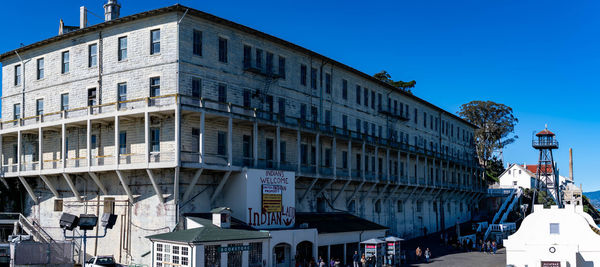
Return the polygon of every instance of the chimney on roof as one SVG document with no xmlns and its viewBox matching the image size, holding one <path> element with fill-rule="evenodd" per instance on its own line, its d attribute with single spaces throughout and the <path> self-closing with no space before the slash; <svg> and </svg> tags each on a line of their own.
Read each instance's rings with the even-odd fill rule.
<svg viewBox="0 0 600 267">
<path fill-rule="evenodd" d="M 64 33 L 64 23 L 62 19 L 60 19 L 59 24 L 59 30 L 58 34 L 61 35 Z"/>
<path fill-rule="evenodd" d="M 87 14 L 85 6 L 81 6 L 80 9 L 80 29 L 87 27 L 88 22 L 87 18 Z"/>
<path fill-rule="evenodd" d="M 227 207 L 221 207 L 211 210 L 212 216 L 212 222 L 215 226 L 226 229 L 230 228 L 231 220 L 231 209 Z"/>
<path fill-rule="evenodd" d="M 105 15 L 105 21 L 112 21 L 110 20 L 118 19 L 120 14 L 120 7 L 121 7 L 117 2 L 117 0 L 108 0 L 108 2 L 104 5 Z"/>
<path fill-rule="evenodd" d="M 575 180 L 574 179 L 573 174 L 573 159 L 572 148 L 570 148 L 569 151 L 569 176 L 571 181 Z"/>
</svg>

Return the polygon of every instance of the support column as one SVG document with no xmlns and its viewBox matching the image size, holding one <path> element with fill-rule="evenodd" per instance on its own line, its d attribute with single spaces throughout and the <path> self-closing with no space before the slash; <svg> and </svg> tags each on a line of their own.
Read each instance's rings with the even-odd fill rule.
<svg viewBox="0 0 600 267">
<path fill-rule="evenodd" d="M 318 177 L 319 175 L 319 168 L 321 164 L 321 158 L 320 139 L 320 135 L 321 134 L 317 133 L 315 139 L 316 137 L 316 161 L 315 172 Z"/>
<path fill-rule="evenodd" d="M 3 147 L 3 142 L 2 137 L 4 136 L 0 135 L 0 166 L 5 163 L 4 162 Z M 4 175 L 4 168 L 0 168 L 0 174 Z M 6 181 L 2 180 L 3 183 Z M 8 186 L 7 187 L 8 189 Z"/>
<path fill-rule="evenodd" d="M 257 167 L 258 165 L 258 123 L 256 122 L 254 122 L 253 127 L 253 142 L 252 146 L 253 158 L 254 166 Z"/>
<path fill-rule="evenodd" d="M 180 99 L 178 95 L 176 95 L 175 99 L 176 103 L 175 108 L 174 132 L 175 138 L 175 155 L 174 159 L 176 166 L 181 166 L 180 160 L 181 150 L 181 135 L 180 131 L 181 123 L 181 116 Z M 176 197 L 175 195 L 176 199 L 177 201 L 177 195 Z"/>
<path fill-rule="evenodd" d="M 199 155 L 199 163 L 203 164 L 204 162 L 203 158 L 204 154 L 204 141 L 205 121 L 205 113 L 203 108 L 200 114 L 200 119 L 199 138 L 199 149 L 198 147 Z"/>
<path fill-rule="evenodd" d="M 387 148 L 386 151 L 386 158 L 385 162 L 386 168 L 386 180 L 389 182 L 391 180 L 390 171 L 390 152 L 389 148 Z"/>
<path fill-rule="evenodd" d="M 18 177 L 21 182 L 24 186 L 26 190 L 32 199 L 35 203 L 35 204 L 39 204 L 39 199 L 38 201 L 36 194 L 35 196 L 34 192 L 30 186 L 27 182 L 24 177 L 20 176 Z"/>
<path fill-rule="evenodd" d="M 366 178 L 365 161 L 368 160 L 366 156 L 366 145 L 364 141 L 363 141 L 362 145 L 361 166 L 361 174 L 364 181 Z"/>
<path fill-rule="evenodd" d="M 348 176 L 350 180 L 352 177 L 352 157 L 352 143 L 350 139 L 348 142 L 348 147 L 347 160 Z"/>
<path fill-rule="evenodd" d="M 280 127 L 279 124 L 276 128 L 276 165 L 278 169 L 280 169 L 281 159 L 281 142 L 280 131 Z"/>
<path fill-rule="evenodd" d="M 145 112 L 144 117 L 144 132 L 145 152 L 145 158 L 146 168 L 150 167 L 149 166 L 150 158 L 150 149 L 151 151 L 150 144 L 150 117 L 148 112 Z"/>
<path fill-rule="evenodd" d="M 68 151 L 66 151 L 66 127 L 64 123 L 61 126 L 61 150 L 62 168 L 64 169 L 66 165 L 67 155 Z"/>
<path fill-rule="evenodd" d="M 301 171 L 301 137 L 300 130 L 298 130 L 297 133 L 297 173 L 300 173 Z"/>
<path fill-rule="evenodd" d="M 43 168 L 43 137 L 43 128 L 41 127 L 39 128 L 38 129 L 38 154 L 39 170 L 42 170 Z M 0 137 L 0 156 L 2 152 L 1 147 L 2 147 L 1 136 Z M 1 156 L 0 158 L 0 162 L 3 162 Z"/>
<path fill-rule="evenodd" d="M 396 171 L 397 177 L 397 181 L 398 183 L 401 179 L 399 177 L 404 175 L 404 174 L 400 172 L 405 170 L 401 169 L 401 153 L 399 149 L 397 152 L 397 173 Z"/>
<path fill-rule="evenodd" d="M 332 163 L 333 167 L 332 172 L 333 170 L 333 174 L 334 180 L 337 176 L 337 160 L 336 139 L 337 138 L 333 137 L 332 146 Z"/>
<path fill-rule="evenodd" d="M 115 153 L 114 158 L 115 156 L 115 165 L 118 166 L 119 164 L 120 145 L 119 142 L 119 117 L 117 116 L 115 116 L 114 120 L 115 132 L 114 137 L 115 149 Z"/>
<path fill-rule="evenodd" d="M 227 155 L 227 161 L 228 167 L 231 167 L 232 166 L 233 148 L 232 150 L 233 144 L 233 130 L 232 119 L 231 114 L 228 119 L 228 134 L 227 147 L 228 151 Z"/>
<path fill-rule="evenodd" d="M 409 184 L 411 183 L 410 170 L 410 155 L 407 151 L 406 156 L 406 163 L 405 170 L 407 178 L 407 183 Z"/>
<path fill-rule="evenodd" d="M 87 161 L 88 171 L 91 166 L 92 161 L 91 148 L 91 121 L 89 118 L 86 123 L 86 145 Z M 41 126 L 39 136 L 42 136 Z M 41 150 L 41 139 L 40 141 L 40 152 Z"/>
<path fill-rule="evenodd" d="M 16 154 L 17 162 L 17 172 L 19 172 L 20 174 L 21 168 L 21 163 L 22 145 L 22 137 L 21 132 L 19 129 L 17 133 L 18 134 L 17 139 L 17 156 Z"/>
<path fill-rule="evenodd" d="M 376 145 L 375 147 L 375 161 L 372 167 L 375 171 L 374 170 L 375 176 L 375 180 L 380 181 L 380 177 L 379 172 L 382 170 L 379 170 L 379 162 L 378 151 L 379 149 Z"/>
</svg>

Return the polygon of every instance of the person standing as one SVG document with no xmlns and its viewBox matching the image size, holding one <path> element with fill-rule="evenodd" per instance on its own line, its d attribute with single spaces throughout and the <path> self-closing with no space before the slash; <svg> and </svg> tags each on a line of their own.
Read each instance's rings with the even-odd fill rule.
<svg viewBox="0 0 600 267">
<path fill-rule="evenodd" d="M 357 251 L 356 250 L 353 256 L 353 267 L 359 267 L 360 257 L 361 256 L 359 256 Z"/>
<path fill-rule="evenodd" d="M 325 263 L 321 256 L 319 256 L 319 267 L 326 267 Z"/>
<path fill-rule="evenodd" d="M 495 240 L 493 241 L 492 242 L 492 248 L 493 254 L 496 254 L 497 249 L 497 245 Z"/>
<path fill-rule="evenodd" d="M 431 255 L 431 253 L 429 249 L 430 248 L 426 248 L 425 254 L 425 258 L 427 263 L 429 262 L 429 259 Z"/>
<path fill-rule="evenodd" d="M 366 267 L 366 258 L 364 253 L 363 252 L 361 259 L 361 265 L 362 267 Z"/>
<path fill-rule="evenodd" d="M 415 252 L 416 256 L 416 260 L 419 261 L 420 261 L 422 255 L 422 251 L 420 247 L 417 247 L 417 248 Z"/>
</svg>

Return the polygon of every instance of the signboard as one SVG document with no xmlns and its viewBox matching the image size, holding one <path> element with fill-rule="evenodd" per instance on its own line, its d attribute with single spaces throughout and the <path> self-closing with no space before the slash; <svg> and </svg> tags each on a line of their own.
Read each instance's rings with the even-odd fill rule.
<svg viewBox="0 0 600 267">
<path fill-rule="evenodd" d="M 541 267 L 559 267 L 561 266 L 561 262 L 559 261 L 542 261 L 541 263 Z"/>
<path fill-rule="evenodd" d="M 236 252 L 243 251 L 249 251 L 250 249 L 250 245 L 242 245 L 238 246 L 219 247 L 217 252 L 222 253 Z"/>
<path fill-rule="evenodd" d="M 262 212 L 282 212 L 282 189 L 280 185 L 276 185 L 262 184 Z"/>
</svg>

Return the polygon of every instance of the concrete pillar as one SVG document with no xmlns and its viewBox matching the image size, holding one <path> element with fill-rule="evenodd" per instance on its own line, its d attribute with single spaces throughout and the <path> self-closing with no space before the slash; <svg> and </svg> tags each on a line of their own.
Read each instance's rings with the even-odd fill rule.
<svg viewBox="0 0 600 267">
<path fill-rule="evenodd" d="M 21 170 L 21 163 L 22 145 L 22 135 L 20 130 L 18 130 L 17 133 L 18 134 L 17 139 L 17 156 L 16 154 L 17 160 L 17 171 L 20 172 Z M 64 125 L 63 123 L 63 127 L 64 129 Z M 64 160 L 63 161 L 64 163 Z"/>
<path fill-rule="evenodd" d="M 2 135 L 0 135 L 0 165 L 1 167 L 3 163 L 4 165 L 4 161 L 3 148 L 2 150 L 3 144 Z M 0 173 L 3 174 L 4 174 L 4 168 L 0 168 Z"/>
<path fill-rule="evenodd" d="M 348 173 L 348 176 L 351 180 L 352 176 L 352 172 L 351 174 L 353 164 L 351 160 L 352 156 L 352 143 L 350 139 L 348 142 L 347 163 Z"/>
<path fill-rule="evenodd" d="M 332 155 L 333 177 L 336 178 L 337 176 L 337 148 L 336 139 L 337 138 L 333 137 L 332 144 Z"/>
<path fill-rule="evenodd" d="M 227 163 L 230 168 L 232 165 L 232 160 L 233 154 L 232 150 L 233 144 L 233 130 L 232 119 L 231 114 L 228 119 L 228 130 L 227 149 Z"/>
<path fill-rule="evenodd" d="M 151 151 L 150 142 L 150 127 L 149 129 L 150 121 L 150 117 L 148 112 L 145 112 L 144 117 L 144 132 L 145 152 L 145 159 L 146 167 L 150 166 L 149 165 L 150 159 L 150 149 Z"/>
<path fill-rule="evenodd" d="M 91 147 L 91 121 L 89 118 L 86 123 L 86 148 L 87 158 L 86 156 L 88 169 L 90 168 L 92 162 Z M 39 129 L 39 134 L 40 138 L 42 137 L 42 135 L 41 126 Z M 40 155 L 41 157 L 41 146 L 42 140 L 40 139 L 39 144 L 40 144 Z M 40 157 L 40 163 L 42 162 Z"/>
<path fill-rule="evenodd" d="M 301 137 L 300 130 L 298 130 L 297 133 L 297 173 L 300 173 L 301 171 Z"/>
<path fill-rule="evenodd" d="M 64 123 L 61 126 L 61 150 L 62 168 L 64 169 L 66 165 L 67 157 L 68 150 L 67 152 L 66 149 L 66 127 Z"/>
<path fill-rule="evenodd" d="M 176 166 L 180 166 L 181 144 L 181 118 L 180 97 L 176 95 L 175 99 L 176 103 L 175 108 L 174 130 L 175 140 L 175 157 L 174 159 Z"/>
<path fill-rule="evenodd" d="M 406 156 L 406 161 L 405 170 L 407 178 L 407 182 L 409 185 L 411 181 L 410 172 L 410 155 L 407 151 Z"/>
<path fill-rule="evenodd" d="M 386 170 L 386 180 L 389 182 L 391 180 L 390 171 L 390 150 L 388 147 L 386 150 L 386 158 L 385 162 Z"/>
<path fill-rule="evenodd" d="M 203 158 L 204 154 L 204 142 L 205 122 L 205 114 L 204 109 L 203 109 L 200 114 L 200 119 L 199 138 L 199 149 L 198 147 L 199 155 L 199 163 L 203 164 L 204 162 Z"/>
<path fill-rule="evenodd" d="M 361 171 L 363 180 L 367 179 L 366 178 L 365 161 L 367 160 L 366 157 L 366 145 L 364 141 L 363 140 L 362 147 L 362 153 L 361 158 L 362 156 L 361 163 Z"/>
<path fill-rule="evenodd" d="M 319 168 L 321 164 L 321 158 L 320 139 L 320 135 L 321 134 L 317 133 L 315 138 L 316 146 L 316 161 L 315 172 L 318 177 L 319 175 Z"/>
<path fill-rule="evenodd" d="M 253 156 L 254 166 L 257 167 L 258 163 L 258 124 L 259 123 L 255 122 L 253 124 L 253 142 L 252 146 Z"/>
<path fill-rule="evenodd" d="M 379 172 L 382 170 L 379 170 L 379 164 L 378 150 L 379 150 L 377 146 L 375 146 L 375 160 L 374 165 L 375 165 L 373 169 L 374 169 L 375 177 L 376 180 L 380 180 L 380 177 Z"/>
<path fill-rule="evenodd" d="M 281 161 L 281 139 L 280 132 L 280 128 L 279 124 L 276 128 L 276 156 L 276 166 L 279 170 L 280 169 Z"/>
<path fill-rule="evenodd" d="M 115 156 L 114 154 L 115 160 L 115 165 L 118 166 L 119 164 L 120 145 L 119 142 L 119 117 L 117 116 L 115 116 L 114 120 L 116 121 L 114 122 L 115 128 L 114 126 L 115 133 L 114 137 L 115 149 Z"/>
<path fill-rule="evenodd" d="M 44 128 L 40 127 L 38 129 L 38 152 L 39 166 L 39 170 L 42 170 L 43 168 L 43 137 L 43 129 Z M 3 162 L 1 156 L 2 152 L 1 147 L 2 147 L 1 136 L 0 137 L 0 162 Z"/>
</svg>

